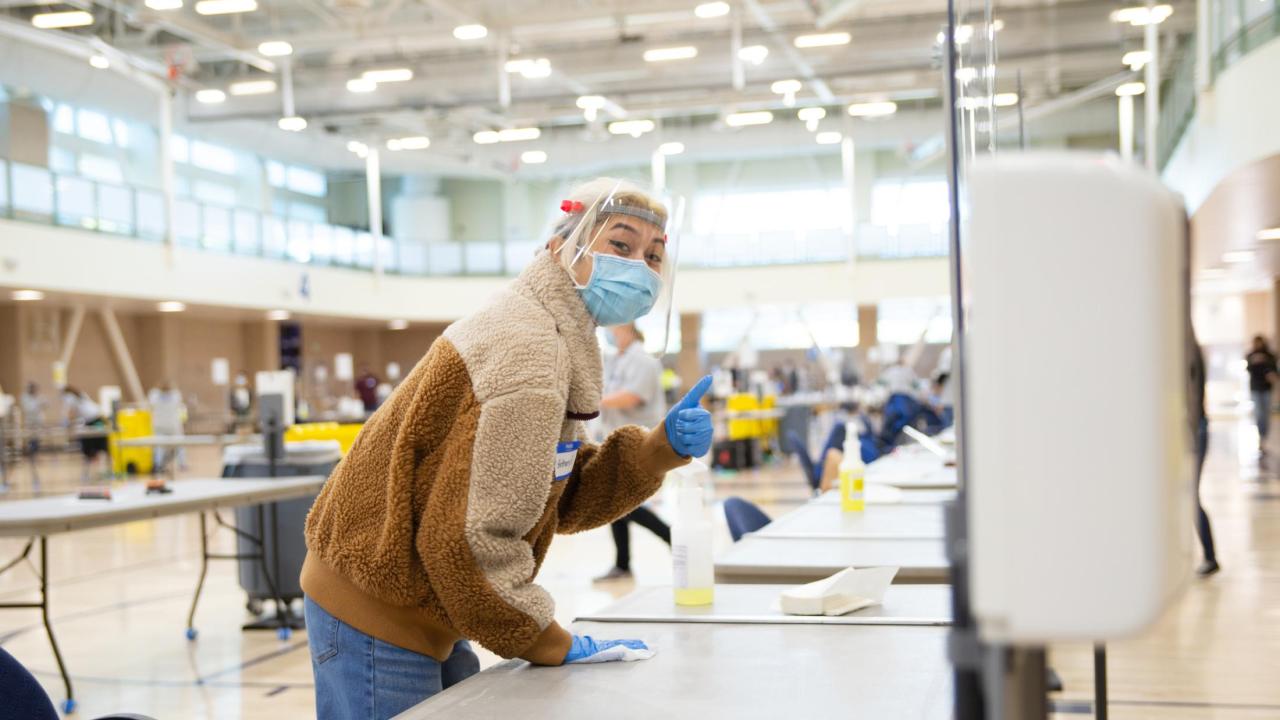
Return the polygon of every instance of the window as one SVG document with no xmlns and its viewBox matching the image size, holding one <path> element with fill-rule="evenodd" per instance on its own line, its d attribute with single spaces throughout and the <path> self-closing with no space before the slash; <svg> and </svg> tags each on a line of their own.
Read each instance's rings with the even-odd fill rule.
<svg viewBox="0 0 1280 720">
<path fill-rule="evenodd" d="M 55 131 L 66 134 L 75 134 L 75 114 L 74 110 L 71 106 L 64 104 L 58 104 L 53 114 L 53 123 Z"/>
<path fill-rule="evenodd" d="M 301 220 L 318 223 L 324 223 L 327 219 L 327 214 L 324 207 L 316 204 L 299 202 L 289 203 L 287 216 L 292 219 Z"/>
<path fill-rule="evenodd" d="M 50 146 L 50 169 L 59 174 L 75 174 L 77 171 L 77 163 L 75 153 L 67 149 L 55 146 Z"/>
<path fill-rule="evenodd" d="M 877 323 L 877 337 L 879 342 L 903 345 L 912 345 L 919 341 L 922 335 L 927 343 L 945 343 L 951 340 L 952 322 L 949 297 L 924 298 L 900 298 L 883 300 L 878 304 Z"/>
<path fill-rule="evenodd" d="M 197 167 L 214 172 L 231 175 L 237 171 L 237 159 L 233 151 L 226 148 L 201 141 L 195 140 L 190 142 L 190 162 Z"/>
<path fill-rule="evenodd" d="M 949 206 L 947 186 L 945 179 L 899 181 L 889 180 L 876 182 L 872 188 L 871 197 L 870 220 L 873 225 L 895 228 L 904 225 L 945 225 L 949 218 Z"/>
<path fill-rule="evenodd" d="M 720 193 L 703 195 L 696 198 L 693 205 L 693 230 L 696 235 L 707 236 L 730 234 L 742 234 L 755 235 L 761 233 L 832 229 L 842 228 L 850 214 L 850 199 L 848 193 L 840 189 L 813 188 L 799 190 Z"/>
<path fill-rule="evenodd" d="M 237 202 L 237 193 L 234 187 L 218 183 L 201 180 L 195 180 L 192 185 L 192 197 L 200 202 L 226 207 L 236 206 Z"/>
<path fill-rule="evenodd" d="M 189 146 L 189 142 L 184 136 L 178 135 L 172 135 L 170 139 L 170 153 L 172 157 L 172 161 L 176 163 L 187 163 L 190 161 Z"/>
<path fill-rule="evenodd" d="M 286 171 L 286 186 L 291 191 L 316 197 L 323 197 L 326 192 L 326 179 L 324 174 L 298 167 L 289 166 Z"/>
<path fill-rule="evenodd" d="M 129 130 L 128 125 L 125 121 L 118 119 L 112 119 L 112 129 L 116 145 L 121 148 L 125 148 L 129 147 Z"/>
<path fill-rule="evenodd" d="M 115 184 L 123 183 L 123 173 L 119 162 L 113 159 L 93 154 L 82 154 L 79 158 L 78 166 L 79 174 L 87 178 Z"/>
<path fill-rule="evenodd" d="M 280 162 L 268 160 L 266 163 L 268 182 L 272 187 L 283 188 L 286 184 L 286 170 L 284 165 Z"/>
<path fill-rule="evenodd" d="M 852 347 L 858 344 L 859 329 L 855 303 L 828 303 L 764 305 L 747 308 L 710 309 L 705 312 L 702 327 L 701 348 L 708 352 L 727 352 L 737 350 L 745 338 L 747 346 L 756 350 L 795 349 L 810 349 L 815 343 L 820 347 Z"/>
<path fill-rule="evenodd" d="M 113 142 L 110 122 L 106 115 L 91 110 L 81 109 L 77 111 L 77 127 L 80 137 L 91 141 L 109 144 Z"/>
</svg>

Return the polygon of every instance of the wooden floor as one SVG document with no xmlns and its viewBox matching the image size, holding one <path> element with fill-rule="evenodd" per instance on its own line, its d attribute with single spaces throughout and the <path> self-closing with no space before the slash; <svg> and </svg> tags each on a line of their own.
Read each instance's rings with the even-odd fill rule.
<svg viewBox="0 0 1280 720">
<path fill-rule="evenodd" d="M 56 536 L 50 540 L 52 611 L 59 642 L 76 684 L 80 717 L 89 718 L 115 711 L 141 712 L 160 718 L 299 718 L 313 715 L 312 682 L 304 632 L 282 642 L 271 632 L 241 632 L 247 613 L 232 563 L 213 564 L 197 618 L 200 635 L 194 643 L 185 638 L 185 617 L 199 568 L 198 527 L 195 515 Z M 1223 572 L 1209 580 L 1196 582 L 1167 617 L 1142 638 L 1110 646 L 1111 718 L 1123 719 L 1280 718 L 1280 684 L 1276 670 L 1280 652 L 1280 474 L 1259 468 L 1254 431 L 1242 420 L 1215 420 L 1203 494 L 1214 525 Z M 670 583 L 670 557 L 665 545 L 642 529 L 632 528 L 635 580 L 593 586 L 591 578 L 610 568 L 614 554 L 607 528 L 555 540 L 540 578 L 558 601 L 557 617 L 565 624 L 576 615 L 602 606 L 638 585 Z M 37 611 L 0 611 L 0 644 L 33 670 L 56 701 L 64 695 Z M 806 500 L 797 467 L 784 465 L 717 479 L 717 496 L 739 495 L 755 501 L 775 516 Z M 1067 689 L 1054 697 L 1060 720 L 1092 715 L 1092 671 L 1090 647 L 1055 647 L 1051 658 Z M 40 492 L 66 492 L 79 481 L 78 458 L 67 456 L 42 462 Z M 0 602 L 34 598 L 35 576 L 22 566 L 0 576 Z M 28 468 L 20 466 L 11 473 L 11 486 L 0 500 L 33 494 Z M 192 474 L 216 474 L 219 459 L 211 452 L 192 452 Z M 21 549 L 20 542 L 0 539 L 0 566 Z M 717 543 L 730 542 L 720 518 Z M 497 660 L 483 653 L 486 665 Z M 230 550 L 230 537 L 219 539 Z"/>
</svg>

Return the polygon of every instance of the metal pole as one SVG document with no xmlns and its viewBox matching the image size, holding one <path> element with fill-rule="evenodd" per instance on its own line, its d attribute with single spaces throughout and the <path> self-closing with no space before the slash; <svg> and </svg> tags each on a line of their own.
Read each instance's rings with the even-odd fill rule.
<svg viewBox="0 0 1280 720">
<path fill-rule="evenodd" d="M 175 229 L 174 225 L 175 207 L 174 171 L 171 147 L 172 143 L 172 96 L 166 87 L 159 94 L 159 157 L 163 213 L 164 243 L 169 250 L 168 259 L 172 263 L 172 251 L 175 245 Z"/>
<path fill-rule="evenodd" d="M 380 278 L 383 272 L 383 260 L 381 256 L 381 248 L 383 236 L 382 202 L 380 180 L 380 172 L 379 149 L 375 146 L 370 146 L 366 158 L 366 176 L 368 211 L 370 231 L 373 242 L 373 256 L 375 277 Z"/>
<path fill-rule="evenodd" d="M 849 202 L 849 212 L 843 220 L 846 239 L 848 247 L 848 260 L 851 267 L 856 264 L 857 256 L 857 245 L 856 241 L 858 214 L 857 209 L 856 166 L 856 147 L 855 142 L 851 134 L 846 134 L 841 143 L 842 177 Z"/>
<path fill-rule="evenodd" d="M 1107 666 L 1106 649 L 1104 644 L 1096 644 L 1094 650 L 1095 716 L 1095 720 L 1107 720 L 1108 716 L 1107 681 Z"/>
<path fill-rule="evenodd" d="M 1134 149 L 1134 104 L 1133 97 L 1129 95 L 1123 95 L 1118 98 L 1119 142 L 1119 149 L 1122 160 L 1126 162 L 1132 162 Z"/>
<path fill-rule="evenodd" d="M 1155 5 L 1155 0 L 1147 0 L 1146 5 L 1149 13 L 1148 22 L 1144 29 L 1145 49 L 1149 54 L 1149 59 L 1145 67 L 1144 139 L 1146 145 L 1144 154 L 1146 168 L 1154 172 L 1157 170 L 1158 142 L 1160 63 L 1159 52 L 1159 25 L 1151 20 L 1150 14 Z"/>
<path fill-rule="evenodd" d="M 283 117 L 293 117 L 296 115 L 295 111 L 292 75 L 291 58 L 286 56 L 280 59 L 281 85 L 282 103 Z"/>
<path fill-rule="evenodd" d="M 744 90 L 745 84 L 745 70 L 743 61 L 740 56 L 742 45 L 742 22 L 741 9 L 735 6 L 732 10 L 731 21 L 730 54 L 731 52 L 730 62 L 732 70 L 732 87 L 738 91 Z"/>
<path fill-rule="evenodd" d="M 511 103 L 511 87 L 509 75 L 506 70 L 506 63 L 509 58 L 509 41 L 505 34 L 499 39 L 498 46 L 497 63 L 496 67 L 498 87 L 498 98 L 500 107 L 507 109 Z"/>
</svg>

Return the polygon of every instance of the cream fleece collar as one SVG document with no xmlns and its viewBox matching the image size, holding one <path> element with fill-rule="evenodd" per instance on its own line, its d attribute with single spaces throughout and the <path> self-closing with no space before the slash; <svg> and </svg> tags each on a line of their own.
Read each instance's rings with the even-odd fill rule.
<svg viewBox="0 0 1280 720">
<path fill-rule="evenodd" d="M 570 366 L 570 383 L 567 410 L 576 419 L 588 419 L 598 414 L 603 382 L 602 359 L 596 333 L 597 325 L 589 313 L 568 273 L 549 251 L 542 250 L 513 283 L 513 291 L 539 302 L 552 317 L 559 333 L 568 346 Z"/>
</svg>

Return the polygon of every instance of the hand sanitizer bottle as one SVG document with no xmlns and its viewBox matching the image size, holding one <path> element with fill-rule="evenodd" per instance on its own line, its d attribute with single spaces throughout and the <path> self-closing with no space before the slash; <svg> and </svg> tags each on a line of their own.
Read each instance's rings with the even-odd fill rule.
<svg viewBox="0 0 1280 720">
<path fill-rule="evenodd" d="M 714 601 L 714 573 L 712 555 L 712 528 L 704 509 L 704 480 L 708 473 L 707 466 L 695 459 L 685 466 L 672 471 L 677 480 L 677 503 L 675 521 L 672 530 L 673 582 L 675 604 L 692 606 L 709 605 Z"/>
<path fill-rule="evenodd" d="M 844 448 L 844 455 L 839 467 L 839 482 L 841 502 L 841 507 L 844 512 L 860 512 L 865 510 L 865 464 L 862 462 L 858 435 L 851 429 L 846 437 Z"/>
</svg>

